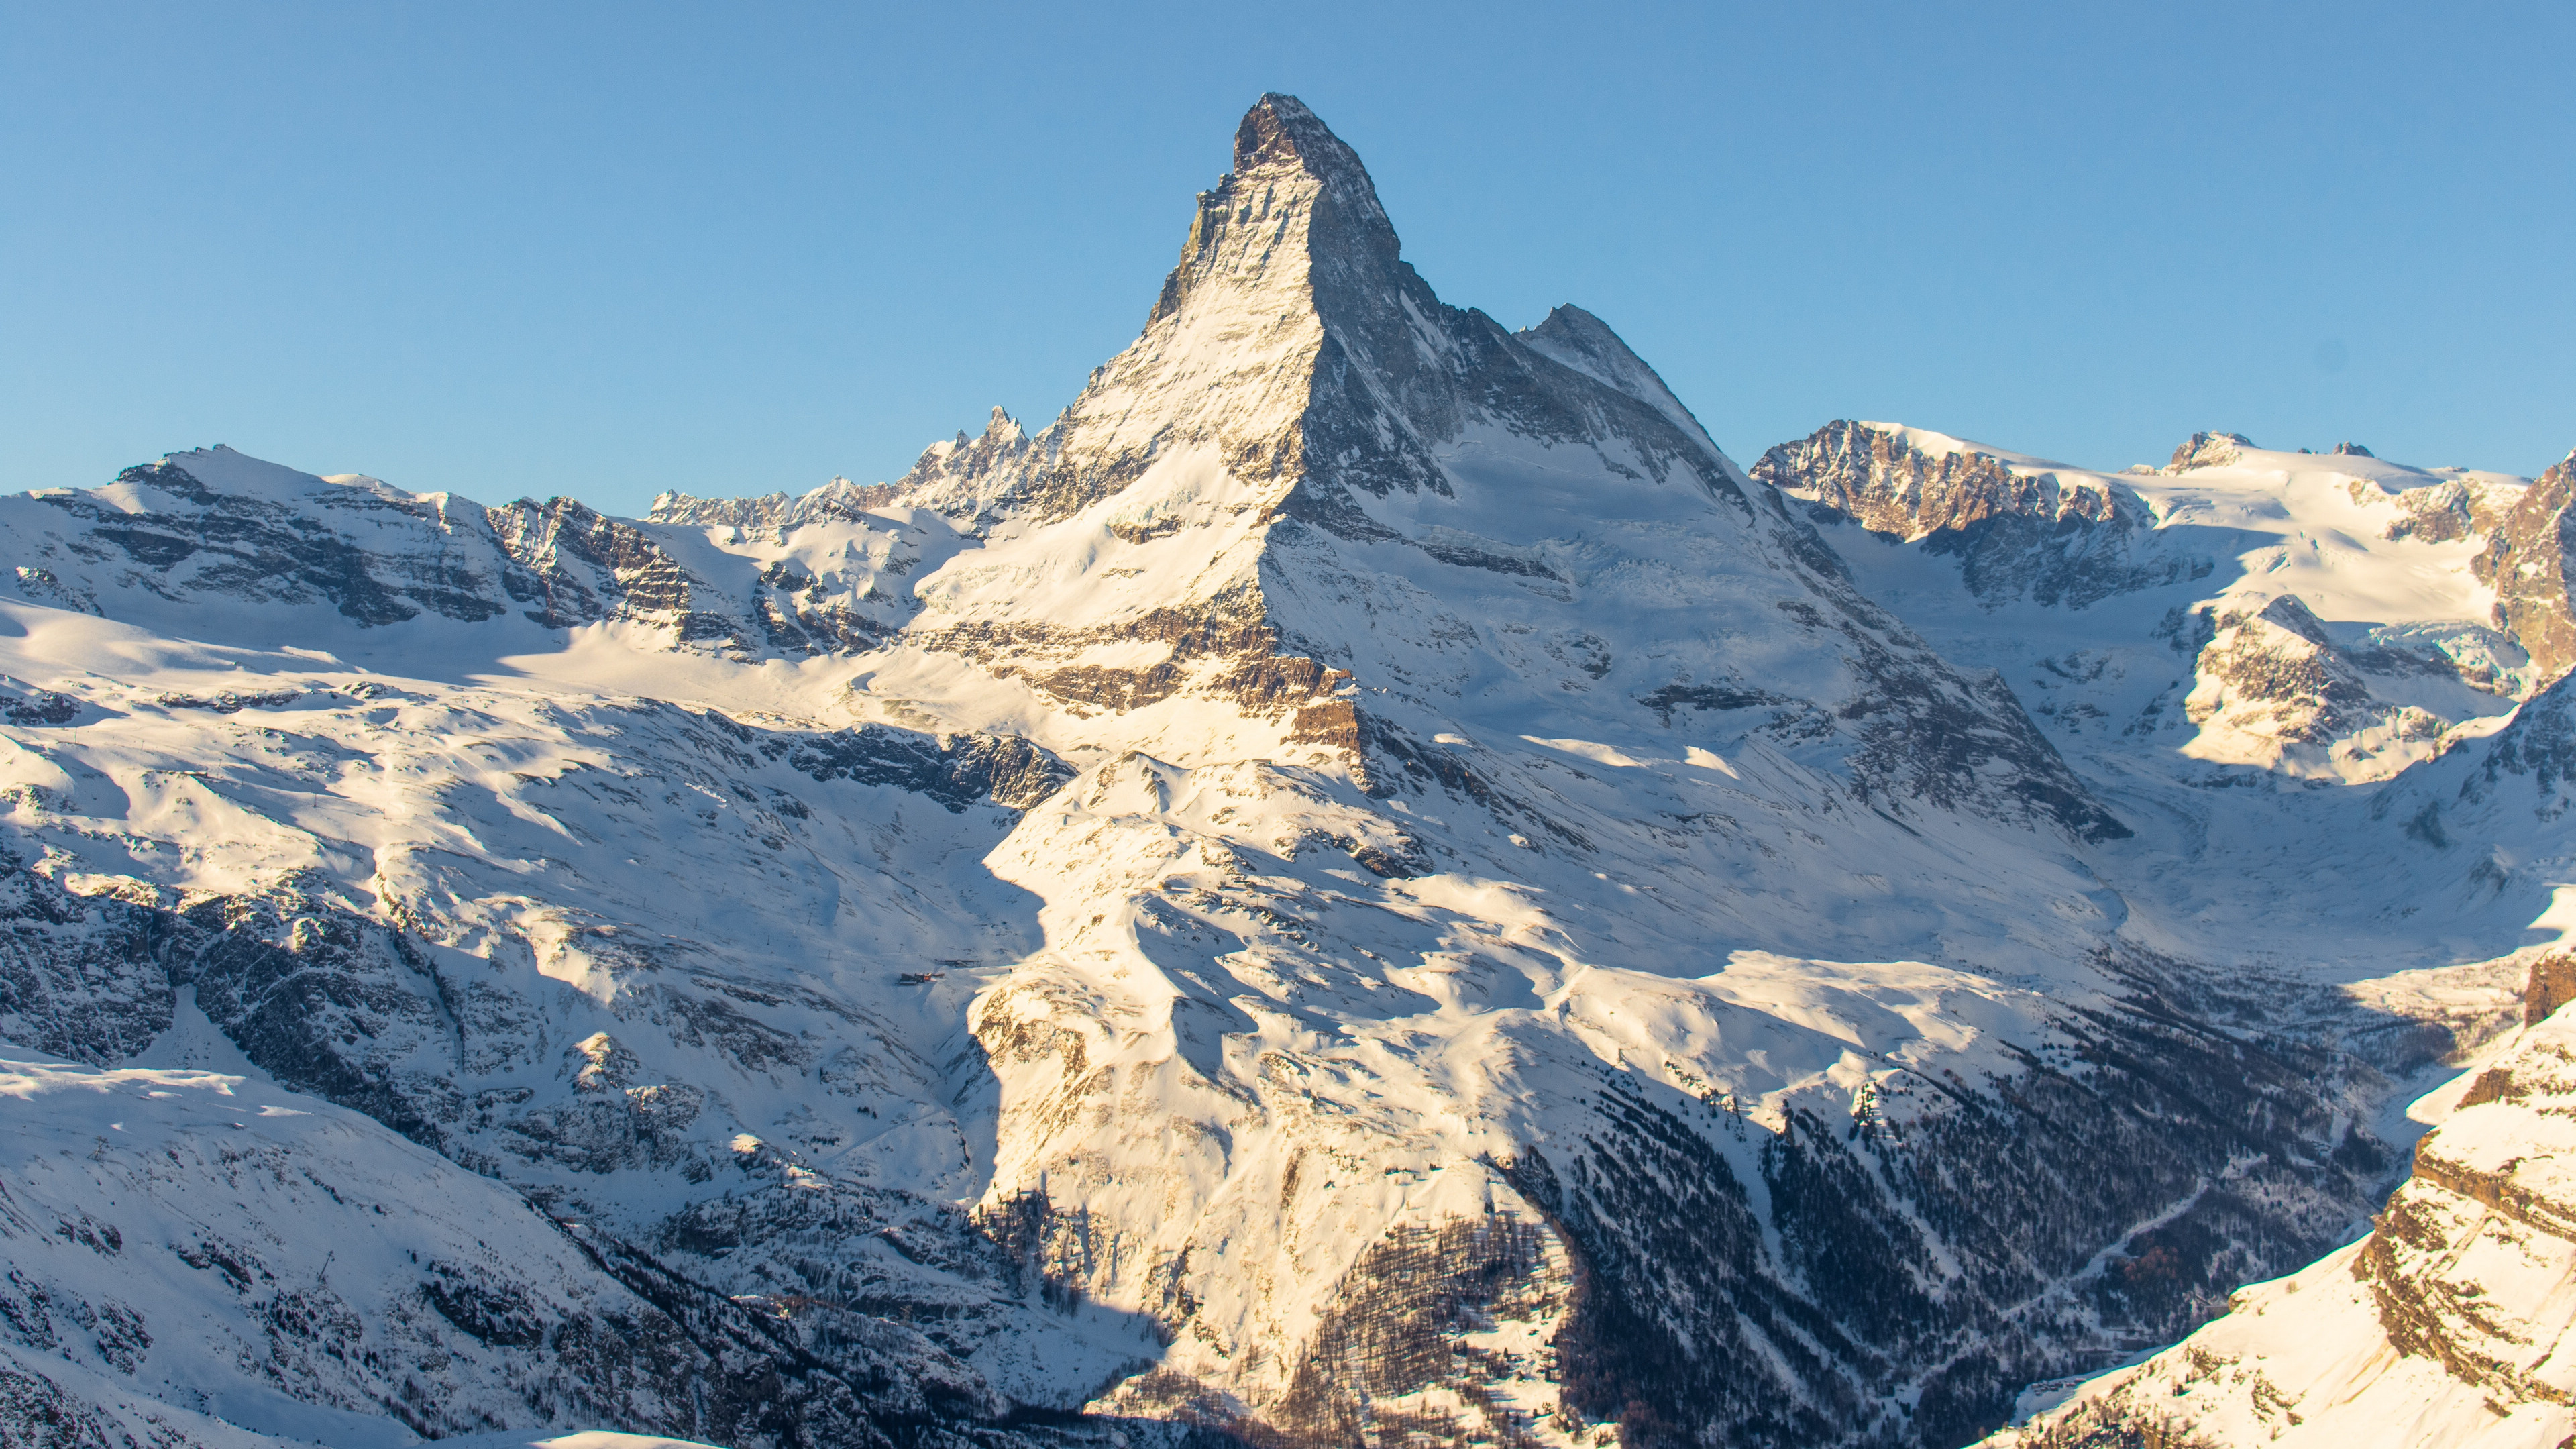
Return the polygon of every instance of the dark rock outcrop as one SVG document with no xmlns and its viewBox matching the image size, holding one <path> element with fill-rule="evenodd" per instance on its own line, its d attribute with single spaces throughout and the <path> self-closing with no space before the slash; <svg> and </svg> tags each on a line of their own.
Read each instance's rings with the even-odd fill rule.
<svg viewBox="0 0 2576 1449">
<path fill-rule="evenodd" d="M 2205 431 L 2196 433 L 2176 448 L 2165 470 L 2169 473 L 2183 473 L 2196 468 L 2229 466 L 2240 460 L 2243 451 L 2257 447 L 2252 440 L 2244 435 L 2230 432 Z"/>
<path fill-rule="evenodd" d="M 2496 589 L 2495 621 L 2526 649 L 2543 678 L 2554 678 L 2576 662 L 2576 620 L 2570 613 L 2570 554 L 2576 551 L 2576 453 L 2545 471 L 2503 515 L 2473 565 L 2478 578 Z"/>
<path fill-rule="evenodd" d="M 2132 491 L 2113 483 L 2020 466 L 1974 451 L 1928 452 L 1911 444 L 1901 432 L 1838 420 L 1805 439 L 1773 448 L 1751 469 L 1753 477 L 1805 502 L 1820 524 L 1849 522 L 1939 556 L 1955 557 L 1970 593 L 1992 604 L 2016 598 L 2080 609 L 2117 595 L 2207 575 L 2213 565 L 2157 547 L 2145 505 Z"/>
</svg>

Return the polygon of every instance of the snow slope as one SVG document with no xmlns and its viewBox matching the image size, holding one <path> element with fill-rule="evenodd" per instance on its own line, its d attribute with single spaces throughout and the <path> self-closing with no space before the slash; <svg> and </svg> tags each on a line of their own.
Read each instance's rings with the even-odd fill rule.
<svg viewBox="0 0 2576 1449">
<path fill-rule="evenodd" d="M 12 1120 L 7 1200 L 0 1207 L 12 1268 L 0 1309 L 12 1332 L 6 1368 L 13 1394 L 88 1400 L 109 1420 L 162 1419 L 146 1435 L 155 1442 L 301 1441 L 387 1447 L 485 1429 L 498 1418 L 658 1425 L 723 1439 L 793 1423 L 803 1433 L 883 1443 L 876 1419 L 927 1418 L 922 1385 L 957 1393 L 972 1377 L 912 1334 L 877 1324 L 870 1348 L 912 1403 L 844 1374 L 746 1374 L 772 1345 L 760 1319 L 717 1297 L 657 1303 L 673 1285 L 616 1262 L 576 1224 L 554 1221 L 517 1194 L 340 1107 L 278 1089 L 254 1071 L 5 1062 L 0 1073 Z M 238 1058 L 238 1052 L 186 1003 L 162 1052 Z M 724 1336 L 680 1321 L 691 1315 L 734 1319 L 732 1353 L 705 1351 Z"/>
</svg>

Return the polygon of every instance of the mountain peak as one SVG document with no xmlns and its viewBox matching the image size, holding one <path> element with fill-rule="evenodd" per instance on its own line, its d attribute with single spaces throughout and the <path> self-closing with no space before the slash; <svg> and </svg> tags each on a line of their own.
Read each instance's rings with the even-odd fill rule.
<svg viewBox="0 0 2576 1449">
<path fill-rule="evenodd" d="M 1236 133 L 1234 170 L 1242 172 L 1280 163 L 1300 164 L 1320 178 L 1339 173 L 1356 173 L 1364 182 L 1367 175 L 1355 152 L 1341 140 L 1296 96 L 1267 92 L 1245 113 Z"/>
<path fill-rule="evenodd" d="M 1271 183 L 1299 173 L 1321 185 L 1338 208 L 1361 221 L 1374 251 L 1383 232 L 1383 249 L 1393 252 L 1394 236 L 1366 168 L 1357 153 L 1295 96 L 1266 92 L 1246 113 L 1236 130 L 1233 170 L 1215 195 L 1248 194 L 1251 188 L 1243 184 L 1255 180 Z"/>
<path fill-rule="evenodd" d="M 2243 434 L 2213 430 L 2195 433 L 2176 449 L 2165 471 L 2178 474 L 2195 468 L 2228 466 L 2236 462 L 2244 450 L 2255 449 L 2257 445 Z"/>
<path fill-rule="evenodd" d="M 1358 265 L 1371 273 L 1393 266 L 1400 252 L 1397 237 L 1358 155 L 1297 98 L 1270 92 L 1259 99 L 1244 115 L 1235 137 L 1233 170 L 1203 194 L 1180 263 L 1174 270 L 1148 322 L 1168 317 L 1212 283 L 1230 280 L 1236 288 L 1266 290 L 1282 284 L 1302 291 L 1314 261 Z"/>
<path fill-rule="evenodd" d="M 1555 307 L 1541 323 L 1515 334 L 1516 340 L 1556 362 L 1580 372 L 1656 409 L 1690 437 L 1705 443 L 1712 454 L 1719 451 L 1713 439 L 1655 371 L 1605 323 L 1581 307 L 1565 304 Z"/>
</svg>

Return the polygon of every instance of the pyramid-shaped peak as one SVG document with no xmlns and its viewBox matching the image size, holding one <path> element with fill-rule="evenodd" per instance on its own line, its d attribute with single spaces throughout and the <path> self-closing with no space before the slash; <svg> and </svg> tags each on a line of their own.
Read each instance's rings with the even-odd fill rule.
<svg viewBox="0 0 2576 1449">
<path fill-rule="evenodd" d="M 1267 92 L 1248 110 L 1238 127 L 1235 140 L 1235 171 L 1246 172 L 1272 165 L 1295 164 L 1323 179 L 1353 174 L 1365 185 L 1367 174 L 1356 153 L 1327 127 L 1315 113 L 1295 96 Z"/>
<path fill-rule="evenodd" d="M 1387 228 L 1386 219 L 1366 168 L 1355 151 L 1328 128 L 1314 112 L 1294 96 L 1267 92 L 1247 111 L 1236 131 L 1231 182 L 1274 182 L 1296 176 L 1316 184 L 1344 210 L 1374 229 Z"/>
<path fill-rule="evenodd" d="M 1341 287 L 1390 297 L 1401 282 L 1394 271 L 1401 248 L 1358 155 L 1295 97 L 1273 93 L 1262 96 L 1245 115 L 1235 137 L 1234 169 L 1198 198 L 1199 210 L 1181 257 L 1149 319 L 1149 328 L 1202 297 L 1225 311 L 1308 310 L 1322 301 L 1308 293 L 1308 282 L 1330 272 Z"/>
</svg>

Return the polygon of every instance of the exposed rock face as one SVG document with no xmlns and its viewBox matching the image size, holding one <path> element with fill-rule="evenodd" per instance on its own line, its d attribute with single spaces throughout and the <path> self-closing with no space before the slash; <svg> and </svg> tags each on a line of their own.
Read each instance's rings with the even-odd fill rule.
<svg viewBox="0 0 2576 1449">
<path fill-rule="evenodd" d="M 2204 467 L 2223 467 L 2235 463 L 2244 451 L 2256 447 L 2251 439 L 2241 434 L 2205 431 L 2194 434 L 2176 449 L 2164 472 L 2177 474 Z"/>
<path fill-rule="evenodd" d="M 1771 449 L 1755 467 L 1755 477 L 1857 521 L 1872 531 L 1893 534 L 1911 541 L 1966 528 L 2002 515 L 2031 515 L 2051 525 L 2065 519 L 2104 524 L 2140 507 L 2134 495 L 2093 479 L 2061 480 L 2053 473 L 2016 471 L 1991 455 L 1969 451 L 1925 452 L 1899 430 L 1835 421 L 1804 440 Z"/>
<path fill-rule="evenodd" d="M 2536 1026 L 2554 1014 L 2558 1008 L 2576 999 L 2576 956 L 2558 952 L 2543 954 L 2531 963 L 2523 1003 L 2523 1021 L 2526 1026 Z"/>
<path fill-rule="evenodd" d="M 353 486 L 322 493 L 323 509 L 300 508 L 298 499 L 215 492 L 174 458 L 124 471 L 116 488 L 97 495 L 59 490 L 33 495 L 80 529 L 66 549 L 42 549 L 45 556 L 106 565 L 134 578 L 151 577 L 154 592 L 174 598 L 203 594 L 290 603 L 319 601 L 363 625 L 399 623 L 427 611 L 465 620 L 489 619 L 507 609 L 509 598 L 500 581 L 509 559 L 477 507 L 451 513 L 442 500 L 415 499 L 381 487 Z M 367 548 L 356 532 L 409 544 L 391 553 Z M 208 458 L 239 457 L 219 448 Z"/>
<path fill-rule="evenodd" d="M 1804 440 L 1773 448 L 1753 467 L 1752 476 L 1816 507 L 1820 521 L 1853 520 L 1866 529 L 1917 544 L 1927 553 L 1956 557 L 1969 590 L 1990 603 L 2019 598 L 2080 609 L 2115 595 L 2206 575 L 2208 562 L 2146 547 L 2153 524 L 2136 493 L 2107 480 L 2008 463 L 1988 454 L 1965 450 L 1927 451 L 1910 440 L 1904 430 L 1835 421 Z"/>
<path fill-rule="evenodd" d="M 2496 589 L 2495 620 L 2521 642 L 2544 677 L 2557 675 L 2576 662 L 2576 624 L 2569 611 L 2569 555 L 2576 546 L 2576 515 L 2570 511 L 2576 500 L 2576 453 L 2549 469 L 2501 516 L 2475 566 L 2478 576 Z"/>
<path fill-rule="evenodd" d="M 2525 494 L 2520 488 L 2502 489 L 2474 480 L 2450 480 L 2425 488 L 2410 489 L 2396 496 L 2399 515 L 2388 524 L 2382 536 L 2392 540 L 2416 538 L 2429 542 L 2492 538 L 2500 528 L 2508 510 Z M 2356 483 L 2356 497 L 2364 486 Z"/>
<path fill-rule="evenodd" d="M 2372 731 L 2385 731 L 2402 741 L 2430 741 L 2441 737 L 2448 723 L 2425 710 L 2389 704 L 2373 694 L 2366 665 L 2383 674 L 2455 673 L 2442 657 L 2382 650 L 2348 651 L 2336 647 L 2322 622 L 2295 595 L 2282 595 L 2262 604 L 2247 599 L 2228 609 L 2208 608 L 2194 619 L 2206 640 L 2196 653 L 2195 686 L 2184 702 L 2186 717 L 2206 729 L 2237 732 L 2287 745 L 2366 747 Z"/>
</svg>

